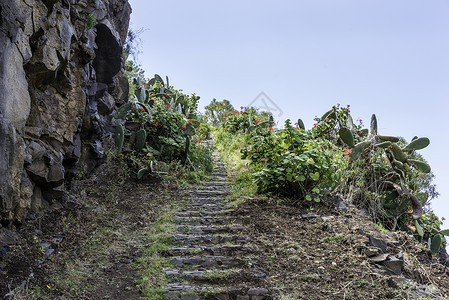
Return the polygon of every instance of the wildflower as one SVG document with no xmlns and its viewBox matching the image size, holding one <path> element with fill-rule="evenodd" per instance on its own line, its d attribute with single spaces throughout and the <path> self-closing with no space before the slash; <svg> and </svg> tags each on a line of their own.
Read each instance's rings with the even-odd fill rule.
<svg viewBox="0 0 449 300">
<path fill-rule="evenodd" d="M 353 152 L 349 149 L 345 149 L 347 148 L 343 149 L 344 153 L 343 153 L 345 156 L 349 156 L 350 152 L 351 153 Z"/>
<path fill-rule="evenodd" d="M 275 130 L 271 127 L 270 127 L 268 128 L 267 129 L 267 130 L 272 131 L 273 131 Z"/>
<path fill-rule="evenodd" d="M 186 130 L 188 128 L 184 125 L 182 126 L 183 130 Z"/>
<path fill-rule="evenodd" d="M 157 127 L 159 125 L 156 123 L 154 123 L 153 126 Z"/>
<path fill-rule="evenodd" d="M 199 145 L 196 147 L 199 149 L 202 147 Z"/>
<path fill-rule="evenodd" d="M 164 96 L 161 98 L 164 100 L 166 100 L 166 97 Z"/>
<path fill-rule="evenodd" d="M 443 217 L 440 219 L 443 221 L 447 220 Z"/>
<path fill-rule="evenodd" d="M 190 123 L 191 123 L 191 119 L 187 119 L 187 122 Z"/>
<path fill-rule="evenodd" d="M 229 116 L 229 114 L 226 114 L 226 116 Z"/>
<path fill-rule="evenodd" d="M 313 126 L 317 126 L 317 123 L 316 123 L 314 124 L 313 125 Z"/>
<path fill-rule="evenodd" d="M 268 161 L 265 159 L 267 158 L 263 158 L 259 161 L 264 162 Z"/>
<path fill-rule="evenodd" d="M 170 108 L 171 106 L 171 104 L 166 104 L 167 108 Z"/>
<path fill-rule="evenodd" d="M 242 111 L 244 107 L 243 106 L 239 107 L 241 108 Z"/>
<path fill-rule="evenodd" d="M 350 108 L 350 105 L 347 105 L 348 108 Z"/>
<path fill-rule="evenodd" d="M 329 118 L 326 118 L 325 121 L 329 121 Z"/>
<path fill-rule="evenodd" d="M 202 141 L 203 140 L 199 139 L 196 141 L 201 143 Z"/>
<path fill-rule="evenodd" d="M 234 112 L 236 111 L 231 112 L 233 113 L 233 115 L 237 114 Z"/>
<path fill-rule="evenodd" d="M 145 109 L 144 108 L 140 108 L 138 109 L 145 112 Z"/>
<path fill-rule="evenodd" d="M 189 98 L 189 95 L 187 95 L 187 98 Z"/>
<path fill-rule="evenodd" d="M 275 122 L 274 121 L 270 121 L 271 124 L 275 124 Z"/>
</svg>

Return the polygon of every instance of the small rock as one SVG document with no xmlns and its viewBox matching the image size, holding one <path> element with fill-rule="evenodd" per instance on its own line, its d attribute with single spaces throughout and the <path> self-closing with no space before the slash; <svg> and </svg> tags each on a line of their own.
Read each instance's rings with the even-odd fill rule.
<svg viewBox="0 0 449 300">
<path fill-rule="evenodd" d="M 366 255 L 368 257 L 376 256 L 380 254 L 381 252 L 381 250 L 379 248 L 375 247 L 371 247 L 367 246 L 369 247 L 363 247 L 361 251 L 361 253 Z"/>
<path fill-rule="evenodd" d="M 393 288 L 397 288 L 403 285 L 407 282 L 407 279 L 403 277 L 393 276 L 391 276 L 387 281 L 388 286 Z"/>
<path fill-rule="evenodd" d="M 41 243 L 41 248 L 42 250 L 46 250 L 50 248 L 51 246 L 51 244 L 47 242 L 43 242 L 45 243 Z"/>
<path fill-rule="evenodd" d="M 51 249 L 47 249 L 45 252 L 44 257 L 45 260 L 47 258 L 54 253 L 55 250 L 50 248 Z"/>
<path fill-rule="evenodd" d="M 244 295 L 246 296 L 244 296 L 238 295 L 236 299 L 237 300 L 250 300 L 249 296 Z"/>
<path fill-rule="evenodd" d="M 370 260 L 373 262 L 378 263 L 386 261 L 390 254 L 388 253 L 384 253 L 386 254 L 382 254 L 372 257 L 370 257 Z"/>
<path fill-rule="evenodd" d="M 53 238 L 53 242 L 54 244 L 58 244 L 62 242 L 64 238 L 63 236 L 57 236 Z"/>
<path fill-rule="evenodd" d="M 324 216 L 320 218 L 325 222 L 330 221 L 334 219 L 334 216 L 327 216 L 329 217 Z"/>
<path fill-rule="evenodd" d="M 318 216 L 316 213 L 312 212 L 311 213 L 303 214 L 301 217 L 304 219 L 317 218 Z"/>
<path fill-rule="evenodd" d="M 13 245 L 17 243 L 18 242 L 18 238 L 17 234 L 12 231 L 5 228 L 1 228 L 0 233 L 0 245 Z"/>
<path fill-rule="evenodd" d="M 378 239 L 371 235 L 369 235 L 369 245 L 379 248 L 384 253 L 386 252 L 387 244 L 386 242 L 380 239 Z"/>
<path fill-rule="evenodd" d="M 402 271 L 402 267 L 403 261 L 400 260 L 393 256 L 390 256 L 389 260 L 382 262 L 382 264 L 386 269 L 389 272 L 395 275 L 401 275 Z"/>
<path fill-rule="evenodd" d="M 371 216 L 368 211 L 367 209 L 363 208 L 359 211 L 359 213 L 360 215 L 368 217 L 372 217 Z"/>
</svg>

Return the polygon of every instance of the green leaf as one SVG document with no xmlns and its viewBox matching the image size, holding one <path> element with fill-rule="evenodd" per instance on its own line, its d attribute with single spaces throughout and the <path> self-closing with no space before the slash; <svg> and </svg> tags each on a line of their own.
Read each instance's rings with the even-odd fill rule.
<svg viewBox="0 0 449 300">
<path fill-rule="evenodd" d="M 441 229 L 440 234 L 444 235 L 449 236 L 449 229 L 444 229 L 446 230 L 442 230 Z"/>
<path fill-rule="evenodd" d="M 319 203 L 320 201 L 320 199 L 316 197 L 314 199 L 315 202 Z"/>
<path fill-rule="evenodd" d="M 313 192 L 317 194 L 320 193 L 320 189 L 316 187 L 312 189 L 312 193 Z"/>
<path fill-rule="evenodd" d="M 313 198 L 309 195 L 306 195 L 306 199 L 307 201 L 311 201 L 312 199 Z"/>
<path fill-rule="evenodd" d="M 320 177 L 320 176 L 319 172 L 314 172 L 316 173 L 311 173 L 310 176 L 311 179 L 315 181 L 318 181 Z"/>
<path fill-rule="evenodd" d="M 419 234 L 419 236 L 423 237 L 424 233 L 422 228 L 420 224 L 419 224 L 417 220 L 413 221 L 415 222 L 415 226 L 418 234 Z"/>
<path fill-rule="evenodd" d="M 306 179 L 304 175 L 298 175 L 294 177 L 296 178 L 295 179 L 298 181 L 302 182 L 306 180 Z"/>
<path fill-rule="evenodd" d="M 440 234 L 436 234 L 432 239 L 430 248 L 433 254 L 436 254 L 440 249 L 442 242 L 442 236 Z"/>
</svg>

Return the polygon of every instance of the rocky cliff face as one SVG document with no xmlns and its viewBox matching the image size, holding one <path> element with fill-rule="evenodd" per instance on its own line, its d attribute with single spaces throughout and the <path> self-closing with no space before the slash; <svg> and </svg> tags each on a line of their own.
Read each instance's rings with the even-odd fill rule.
<svg viewBox="0 0 449 300">
<path fill-rule="evenodd" d="M 128 94 L 128 84 L 123 69 L 122 47 L 127 33 L 131 8 L 126 0 L 8 0 L 0 2 L 0 101 L 0 221 L 3 225 L 23 222 L 27 216 L 31 217 L 53 201 L 59 201 L 65 197 L 65 191 L 71 179 L 78 172 L 89 173 L 100 164 L 104 156 L 103 140 L 112 132 L 115 125 L 112 115 L 117 105 L 126 101 Z M 91 13 L 98 23 L 94 28 L 88 28 Z"/>
</svg>

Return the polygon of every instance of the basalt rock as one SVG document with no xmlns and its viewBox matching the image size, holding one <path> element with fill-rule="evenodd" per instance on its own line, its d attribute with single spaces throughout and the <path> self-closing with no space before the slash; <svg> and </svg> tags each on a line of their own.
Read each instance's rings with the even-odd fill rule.
<svg viewBox="0 0 449 300">
<path fill-rule="evenodd" d="M 126 39 L 131 8 L 127 0 L 97 0 L 93 1 L 53 0 L 10 0 L 0 2 L 0 111 L 0 219 L 0 223 L 23 223 L 28 210 L 30 215 L 44 208 L 50 202 L 59 200 L 64 194 L 70 180 L 81 170 L 85 175 L 97 167 L 104 157 L 104 143 L 115 124 L 112 116 L 117 106 L 126 101 L 129 89 L 123 66 L 122 46 Z M 96 27 L 88 28 L 88 16 L 93 12 L 97 22 Z"/>
</svg>

